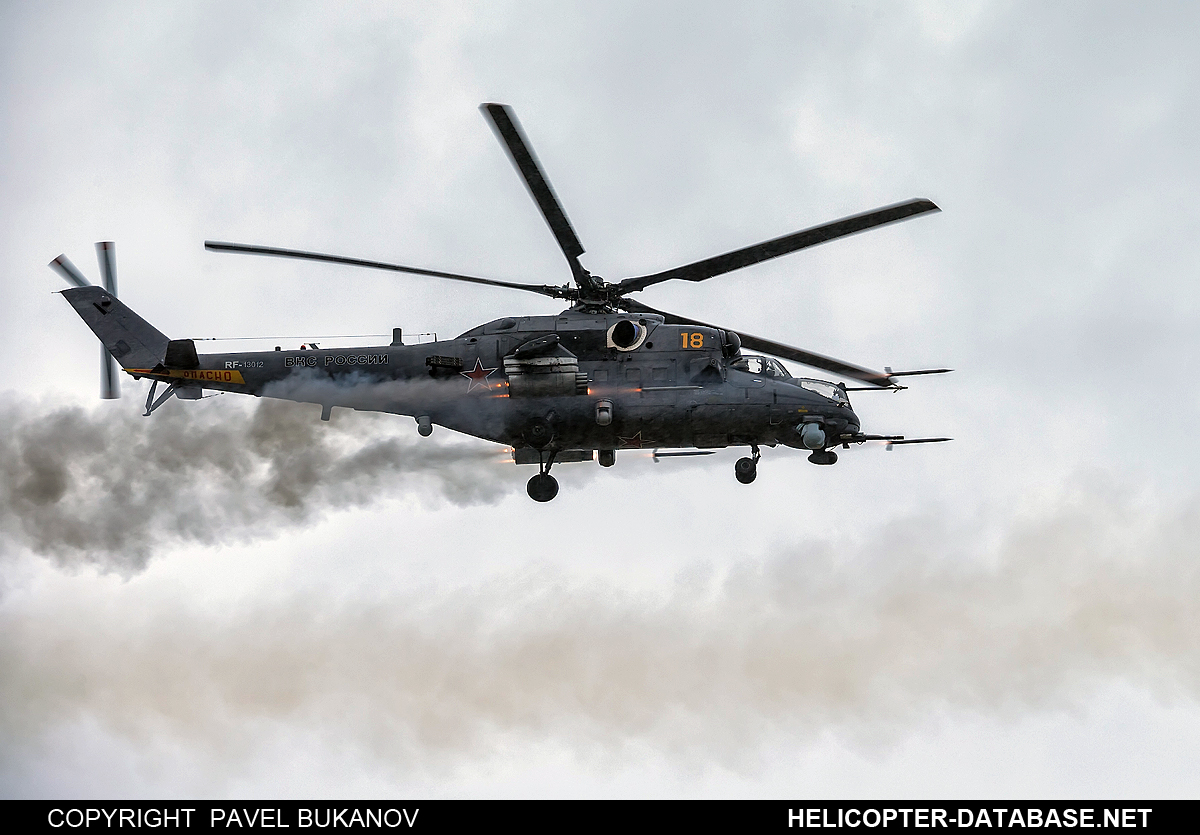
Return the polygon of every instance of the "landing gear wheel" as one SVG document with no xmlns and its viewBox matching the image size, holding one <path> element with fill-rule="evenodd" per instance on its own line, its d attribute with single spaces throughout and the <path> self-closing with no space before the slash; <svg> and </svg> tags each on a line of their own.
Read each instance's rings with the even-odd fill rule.
<svg viewBox="0 0 1200 835">
<path fill-rule="evenodd" d="M 738 481 L 743 484 L 751 484 L 755 479 L 757 474 L 756 467 L 756 461 L 750 457 L 742 457 L 735 464 L 735 476 Z"/>
<path fill-rule="evenodd" d="M 535 502 L 548 502 L 555 498 L 559 489 L 557 480 L 549 474 L 543 473 L 531 477 L 527 485 L 527 493 Z"/>
</svg>

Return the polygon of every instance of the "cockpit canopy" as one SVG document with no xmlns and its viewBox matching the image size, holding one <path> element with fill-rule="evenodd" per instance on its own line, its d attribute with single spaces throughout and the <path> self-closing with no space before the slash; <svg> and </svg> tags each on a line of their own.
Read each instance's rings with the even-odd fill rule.
<svg viewBox="0 0 1200 835">
<path fill-rule="evenodd" d="M 808 378 L 794 378 L 779 361 L 769 357 L 754 355 L 746 355 L 730 363 L 730 367 L 755 375 L 774 378 L 800 387 L 841 404 L 849 405 L 849 399 L 843 388 L 830 382 Z"/>
<path fill-rule="evenodd" d="M 730 363 L 730 367 L 756 375 L 786 379 L 791 378 L 791 374 L 784 368 L 780 362 L 772 358 L 755 355 L 746 355 Z"/>
<path fill-rule="evenodd" d="M 834 401 L 841 405 L 849 406 L 849 399 L 843 388 L 827 381 L 805 378 L 792 378 L 787 381 Z"/>
</svg>

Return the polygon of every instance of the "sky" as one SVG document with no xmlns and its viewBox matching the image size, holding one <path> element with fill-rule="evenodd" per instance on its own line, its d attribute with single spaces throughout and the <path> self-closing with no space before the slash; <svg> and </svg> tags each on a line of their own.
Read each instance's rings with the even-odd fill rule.
<svg viewBox="0 0 1200 835">
<path fill-rule="evenodd" d="M 5 349 L 0 400 L 0 792 L 7 797 L 1058 797 L 1196 796 L 1200 771 L 1200 439 L 1193 430 L 1200 400 L 1186 373 L 1200 349 L 1200 212 L 1197 10 L 1192 4 L 957 2 L 897 3 L 49 3 L 0 5 L 0 235 Z M 561 464 L 556 500 L 535 505 L 502 448 L 440 429 L 421 439 L 411 419 L 316 408 L 226 395 L 140 414 L 146 384 L 125 379 L 122 400 L 100 402 L 97 341 L 63 300 L 48 261 L 64 252 L 95 281 L 94 241 L 115 241 L 121 299 L 172 338 L 249 338 L 202 350 L 385 343 L 392 330 L 449 337 L 499 316 L 556 313 L 559 302 L 529 294 L 326 265 L 205 253 L 205 238 L 309 249 L 536 284 L 568 280 L 560 251 L 477 107 L 490 100 L 513 106 L 586 250 L 583 265 L 609 281 L 646 274 L 915 196 L 933 199 L 943 210 L 700 283 L 658 284 L 640 302 L 872 367 L 957 369 L 899 392 L 854 395 L 865 432 L 954 437 L 952 444 L 844 451 L 837 466 L 815 468 L 793 449 L 766 449 L 752 486 L 732 478 L 738 450 L 664 463 L 622 453 L 615 468 Z"/>
</svg>

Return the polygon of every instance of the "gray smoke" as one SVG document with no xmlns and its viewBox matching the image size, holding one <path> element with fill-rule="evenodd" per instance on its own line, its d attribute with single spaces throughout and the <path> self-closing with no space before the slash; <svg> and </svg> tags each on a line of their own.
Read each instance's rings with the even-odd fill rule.
<svg viewBox="0 0 1200 835">
<path fill-rule="evenodd" d="M 645 595 L 591 581 L 585 585 L 545 569 L 451 594 L 337 601 L 306 592 L 217 619 L 158 606 L 131 625 L 102 604 L 74 608 L 71 617 L 7 606 L 0 630 L 2 746 L 15 752 L 41 732 L 82 715 L 122 736 L 159 735 L 201 756 L 232 762 L 250 755 L 243 741 L 265 722 L 289 727 L 397 770 L 485 753 L 503 740 L 569 739 L 573 747 L 615 748 L 643 742 L 684 762 L 717 760 L 736 766 L 768 742 L 840 728 L 878 736 L 954 709 L 1001 714 L 1072 705 L 1112 682 L 1125 682 L 1167 698 L 1200 700 L 1200 503 L 1194 499 L 1169 512 L 1155 512 L 1116 492 L 1082 487 L 1032 515 L 1006 509 L 958 526 L 929 516 L 886 525 L 860 541 L 799 541 L 780 553 L 697 582 L 694 574 L 668 595 Z"/>
<path fill-rule="evenodd" d="M 148 419 L 123 402 L 87 410 L 77 407 L 53 408 L 9 396 L 0 407 L 0 526 L 5 540 L 69 563 L 90 562 L 124 571 L 140 569 L 159 544 L 172 541 L 215 543 L 273 536 L 281 527 L 306 524 L 328 509 L 365 505 L 408 488 L 458 504 L 496 501 L 518 483 L 517 475 L 499 465 L 500 449 L 482 442 L 448 443 L 440 438 L 419 439 L 411 418 L 335 410 L 331 422 L 319 421 L 319 407 L 269 400 L 252 405 L 230 397 L 195 403 L 168 403 Z"/>
</svg>

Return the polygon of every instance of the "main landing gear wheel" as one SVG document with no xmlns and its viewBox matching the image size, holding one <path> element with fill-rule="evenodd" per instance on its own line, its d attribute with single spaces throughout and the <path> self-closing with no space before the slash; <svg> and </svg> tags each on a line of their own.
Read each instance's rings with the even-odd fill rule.
<svg viewBox="0 0 1200 835">
<path fill-rule="evenodd" d="M 527 493 L 532 499 L 538 502 L 549 502 L 558 494 L 558 481 L 549 474 L 554 461 L 557 450 L 551 450 L 548 455 L 543 457 L 539 465 L 539 474 L 531 477 L 527 485 Z"/>
<path fill-rule="evenodd" d="M 757 463 L 760 457 L 760 452 L 757 444 L 751 444 L 752 456 L 740 458 L 735 464 L 735 476 L 740 483 L 745 484 L 750 484 L 755 480 L 757 473 Z"/>
<path fill-rule="evenodd" d="M 538 502 L 549 502 L 557 495 L 559 489 L 557 480 L 552 476 L 546 473 L 541 473 L 530 478 L 527 485 L 527 494 L 534 500 Z"/>
</svg>

